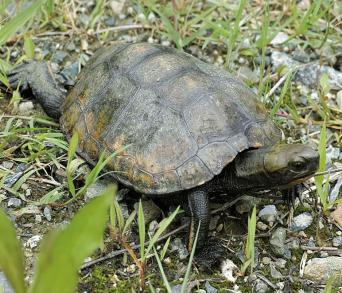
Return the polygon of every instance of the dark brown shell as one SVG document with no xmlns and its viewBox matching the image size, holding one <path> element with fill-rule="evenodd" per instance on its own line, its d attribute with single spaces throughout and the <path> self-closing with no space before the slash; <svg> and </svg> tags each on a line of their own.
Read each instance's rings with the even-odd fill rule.
<svg viewBox="0 0 342 293">
<path fill-rule="evenodd" d="M 281 133 L 267 116 L 265 108 L 250 89 L 226 72 L 203 62 L 186 53 L 179 52 L 174 49 L 146 43 L 116 45 L 99 51 L 82 71 L 75 86 L 67 97 L 62 109 L 63 113 L 61 120 L 62 128 L 69 138 L 75 130 L 79 135 L 79 153 L 89 161 L 94 163 L 103 151 L 108 155 L 129 145 L 128 148 L 110 161 L 109 168 L 115 172 L 115 176 L 118 180 L 140 192 L 148 194 L 164 194 L 192 188 L 212 179 L 243 150 L 273 144 L 279 140 Z"/>
</svg>

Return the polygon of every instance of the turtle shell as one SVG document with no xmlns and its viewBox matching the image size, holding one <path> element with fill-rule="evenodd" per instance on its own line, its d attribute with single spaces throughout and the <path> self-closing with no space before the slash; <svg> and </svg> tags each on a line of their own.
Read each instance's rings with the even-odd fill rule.
<svg viewBox="0 0 342 293">
<path fill-rule="evenodd" d="M 165 194 L 192 188 L 204 184 L 220 173 L 225 166 L 234 160 L 237 154 L 247 149 L 271 145 L 280 140 L 281 132 L 267 116 L 266 109 L 253 92 L 238 80 L 227 73 L 188 54 L 174 49 L 158 45 L 145 43 L 115 45 L 101 50 L 90 59 L 86 67 L 82 70 L 74 87 L 68 95 L 62 107 L 61 127 L 69 139 L 74 131 L 79 134 L 79 152 L 88 162 L 95 163 L 102 152 L 108 155 L 126 148 L 108 162 L 108 167 L 120 182 L 144 194 Z"/>
</svg>

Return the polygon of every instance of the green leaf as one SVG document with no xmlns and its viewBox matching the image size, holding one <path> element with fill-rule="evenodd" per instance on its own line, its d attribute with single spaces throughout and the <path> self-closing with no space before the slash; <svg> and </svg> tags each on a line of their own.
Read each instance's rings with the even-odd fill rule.
<svg viewBox="0 0 342 293">
<path fill-rule="evenodd" d="M 35 47 L 35 46 L 31 38 L 30 38 L 26 35 L 25 34 L 24 41 L 24 47 L 25 55 L 30 59 L 34 59 L 35 51 L 34 53 Z"/>
<path fill-rule="evenodd" d="M 1 46 L 11 37 L 31 18 L 37 13 L 46 0 L 38 0 L 33 2 L 33 4 L 26 9 L 20 12 L 1 28 L 0 35 L 0 46 Z"/>
<path fill-rule="evenodd" d="M 26 292 L 24 278 L 24 270 L 23 253 L 21 249 L 21 246 L 17 239 L 15 230 L 11 222 L 2 209 L 0 209 L 0 268 L 5 274 L 8 280 L 16 293 L 22 293 Z"/>
<path fill-rule="evenodd" d="M 144 261 L 144 257 L 145 257 L 144 253 L 145 233 L 146 235 L 145 228 L 145 221 L 142 204 L 140 199 L 139 203 L 138 212 L 138 227 L 139 231 L 140 249 L 140 256 L 142 260 L 142 262 Z"/>
<path fill-rule="evenodd" d="M 47 238 L 43 241 L 38 259 L 37 268 L 33 284 L 30 288 L 29 292 L 34 293 L 61 293 L 59 292 L 68 293 L 75 292 L 78 279 L 78 271 L 84 260 L 88 256 L 97 248 L 101 245 L 105 226 L 108 220 L 108 210 L 113 199 L 115 187 L 109 187 L 102 196 L 98 197 L 93 200 L 79 211 L 64 230 L 51 232 Z"/>
<path fill-rule="evenodd" d="M 164 285 L 168 293 L 172 293 L 172 289 L 169 282 L 167 278 L 160 259 L 156 250 L 154 246 L 153 245 L 154 254 L 157 261 L 158 266 L 162 276 L 163 281 L 163 285 Z"/>
<path fill-rule="evenodd" d="M 151 239 L 149 243 L 148 247 L 145 252 L 146 256 L 147 255 L 160 236 L 166 229 L 170 224 L 178 213 L 179 209 L 179 207 L 177 207 L 177 209 L 168 217 L 164 219 L 160 222 L 158 230 L 155 233 Z"/>
</svg>

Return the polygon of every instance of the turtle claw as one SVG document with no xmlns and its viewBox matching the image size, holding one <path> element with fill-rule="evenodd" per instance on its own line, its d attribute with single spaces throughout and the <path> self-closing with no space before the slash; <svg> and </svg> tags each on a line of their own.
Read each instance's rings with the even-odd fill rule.
<svg viewBox="0 0 342 293">
<path fill-rule="evenodd" d="M 16 89 L 19 85 L 21 91 L 25 91 L 29 89 L 31 85 L 32 81 L 32 77 L 37 70 L 37 66 L 42 63 L 41 62 L 35 61 L 24 61 L 24 62 L 16 66 L 11 70 L 7 73 L 9 83 L 12 89 Z"/>
<path fill-rule="evenodd" d="M 199 267 L 200 269 L 205 271 L 208 272 L 213 272 L 213 270 L 214 266 L 218 263 L 225 257 L 226 251 L 223 245 L 215 238 L 210 238 L 201 249 L 195 256 L 195 262 Z"/>
<path fill-rule="evenodd" d="M 295 203 L 297 197 L 302 205 L 303 205 L 303 199 L 301 195 L 302 187 L 301 185 L 296 185 L 284 191 L 283 192 L 283 200 L 287 203 L 289 207 L 293 207 L 294 210 L 295 208 Z"/>
</svg>

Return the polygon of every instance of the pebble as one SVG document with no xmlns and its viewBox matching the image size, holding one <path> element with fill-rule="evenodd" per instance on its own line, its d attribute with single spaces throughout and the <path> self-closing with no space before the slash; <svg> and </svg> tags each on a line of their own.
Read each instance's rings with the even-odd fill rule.
<svg viewBox="0 0 342 293">
<path fill-rule="evenodd" d="M 9 282 L 4 273 L 0 271 L 0 291 L 4 293 L 13 293 L 15 292 Z"/>
<path fill-rule="evenodd" d="M 274 253 L 278 256 L 283 256 L 285 253 L 285 251 L 286 229 L 281 227 L 279 228 L 278 228 L 272 233 L 270 241 L 271 248 Z"/>
<path fill-rule="evenodd" d="M 270 222 L 275 222 L 277 215 L 277 210 L 275 206 L 276 205 L 267 205 L 262 209 L 260 210 L 258 215 L 260 219 L 264 221 L 269 223 Z"/>
<path fill-rule="evenodd" d="M 279 32 L 272 40 L 270 43 L 275 46 L 280 45 L 286 41 L 287 41 L 289 37 L 286 33 L 282 32 Z"/>
<path fill-rule="evenodd" d="M 334 90 L 341 90 L 342 78 L 342 73 L 329 66 L 314 63 L 303 67 L 298 68 L 296 72 L 295 79 L 303 84 L 312 88 L 317 88 L 317 81 L 323 72 L 328 75 L 329 86 Z M 284 66 L 284 65 L 288 68 L 293 68 L 300 65 L 305 64 L 300 62 L 293 59 L 287 54 L 283 52 L 273 51 L 271 55 L 271 61 L 275 71 L 279 66 Z"/>
<path fill-rule="evenodd" d="M 257 229 L 262 231 L 266 231 L 268 229 L 268 225 L 260 221 L 258 221 L 257 224 Z"/>
<path fill-rule="evenodd" d="M 336 102 L 338 106 L 339 109 L 342 110 L 342 90 L 338 91 L 338 92 L 336 96 Z"/>
<path fill-rule="evenodd" d="M 271 258 L 267 257 L 263 257 L 262 259 L 262 263 L 266 265 L 270 264 L 272 262 Z"/>
<path fill-rule="evenodd" d="M 222 262 L 221 267 L 221 273 L 226 279 L 227 280 L 232 283 L 235 283 L 237 276 L 236 275 L 239 270 L 238 268 L 233 261 L 229 259 L 226 259 Z"/>
<path fill-rule="evenodd" d="M 334 202 L 338 197 L 339 196 L 342 184 L 342 177 L 339 177 L 337 181 L 333 188 L 331 190 L 329 194 L 329 202 Z"/>
<path fill-rule="evenodd" d="M 273 266 L 275 265 L 270 265 L 270 271 L 272 278 L 277 279 L 282 279 L 283 277 L 283 275 Z"/>
<path fill-rule="evenodd" d="M 293 220 L 290 226 L 290 230 L 294 232 L 302 231 L 309 227 L 312 223 L 313 219 L 312 215 L 308 212 L 305 212 L 293 218 Z"/>
<path fill-rule="evenodd" d="M 41 241 L 42 237 L 41 235 L 35 235 L 33 236 L 27 240 L 25 244 L 23 245 L 26 247 L 28 247 L 32 249 L 38 246 L 39 242 Z"/>
<path fill-rule="evenodd" d="M 274 263 L 276 267 L 281 268 L 281 269 L 285 268 L 287 262 L 286 260 L 281 258 L 277 258 Z"/>
<path fill-rule="evenodd" d="M 110 6 L 114 14 L 119 15 L 122 13 L 124 7 L 125 1 L 123 0 L 114 0 L 110 2 Z"/>
<path fill-rule="evenodd" d="M 308 262 L 304 269 L 304 277 L 316 282 L 326 282 L 330 277 L 334 277 L 335 283 L 338 284 L 342 282 L 342 257 L 334 256 L 323 258 L 315 258 L 309 261 Z"/>
<path fill-rule="evenodd" d="M 0 164 L 6 169 L 12 169 L 12 168 L 14 165 L 15 164 L 11 161 L 4 161 Z"/>
<path fill-rule="evenodd" d="M 49 206 L 45 206 L 47 207 L 44 207 L 43 213 L 45 217 L 47 220 L 47 221 L 51 221 L 52 218 L 51 213 L 51 208 Z"/>
<path fill-rule="evenodd" d="M 18 198 L 11 198 L 8 200 L 7 207 L 12 207 L 16 208 L 21 206 L 22 202 L 22 200 Z"/>
<path fill-rule="evenodd" d="M 110 185 L 111 182 L 107 180 L 99 180 L 89 186 L 86 192 L 85 196 L 85 200 L 88 201 L 102 194 L 106 188 Z"/>
<path fill-rule="evenodd" d="M 36 214 L 38 215 L 35 215 L 35 222 L 37 223 L 41 223 L 42 221 L 42 216 L 40 214 Z"/>
<path fill-rule="evenodd" d="M 186 259 L 188 257 L 189 253 L 185 245 L 181 239 L 180 238 L 176 238 L 170 243 L 170 247 L 171 251 L 177 251 L 179 256 L 179 259 L 182 260 Z"/>
<path fill-rule="evenodd" d="M 254 284 L 255 292 L 258 293 L 264 293 L 269 292 L 269 288 L 267 284 L 263 281 L 261 279 L 257 279 Z"/>
<path fill-rule="evenodd" d="M 158 219 L 161 215 L 162 212 L 160 208 L 151 200 L 144 200 L 146 201 L 142 201 L 142 205 L 144 214 L 145 222 L 147 224 L 154 220 Z M 138 214 L 139 202 L 138 202 L 134 204 L 134 208 L 137 212 Z"/>
<path fill-rule="evenodd" d="M 210 293 L 215 293 L 219 291 L 214 287 L 207 281 L 206 280 L 205 287 L 205 292 Z"/>
<path fill-rule="evenodd" d="M 342 236 L 337 236 L 332 239 L 332 243 L 334 247 L 338 247 L 342 246 Z"/>
<path fill-rule="evenodd" d="M 251 69 L 251 68 L 247 66 L 241 66 L 238 71 L 238 77 L 242 79 L 243 81 L 248 82 L 257 83 L 259 79 L 259 78 L 256 72 L 252 70 Z"/>
</svg>

